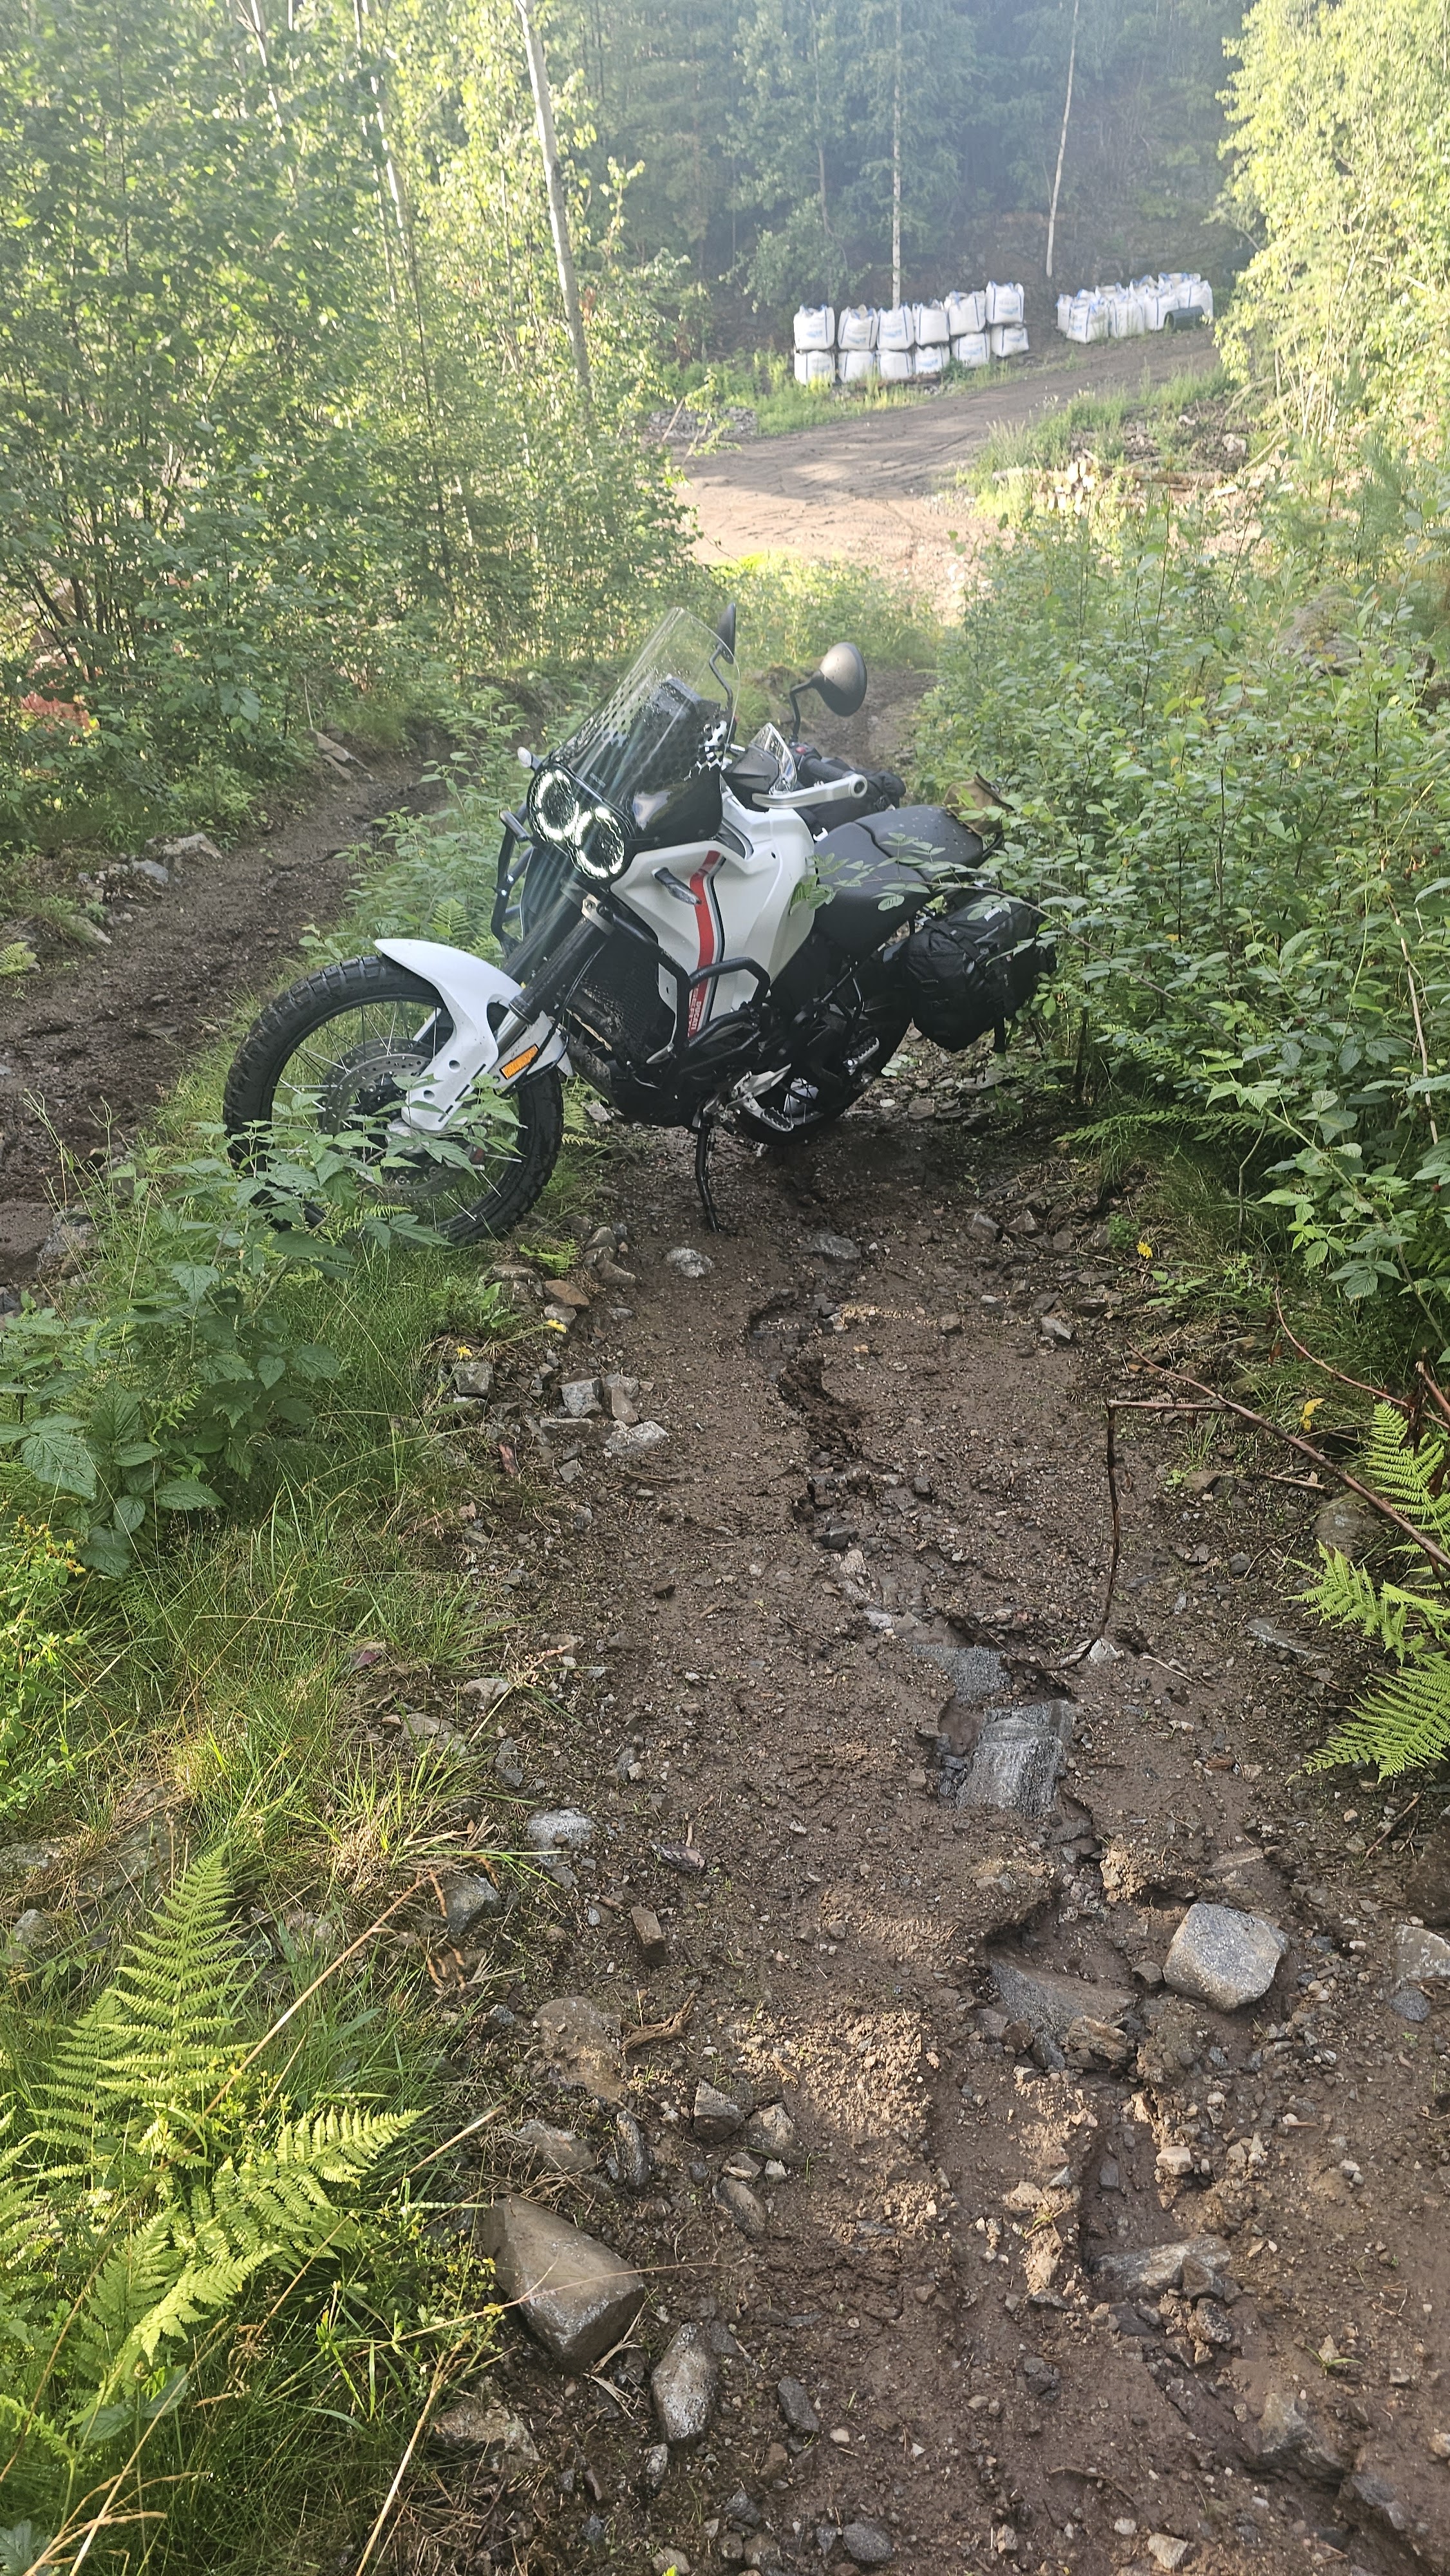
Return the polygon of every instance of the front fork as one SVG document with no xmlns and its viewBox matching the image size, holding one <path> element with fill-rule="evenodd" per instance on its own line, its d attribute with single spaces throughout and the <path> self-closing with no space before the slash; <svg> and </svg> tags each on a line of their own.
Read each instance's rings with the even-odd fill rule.
<svg viewBox="0 0 1450 2576">
<path fill-rule="evenodd" d="M 376 942 L 378 952 L 420 977 L 437 992 L 452 1021 L 451 1034 L 408 1092 L 394 1131 L 398 1137 L 442 1134 L 451 1123 L 461 1102 L 478 1081 L 492 1076 L 504 1091 L 528 1075 L 556 1065 L 568 1071 L 567 1042 L 556 1020 L 609 936 L 609 922 L 594 896 L 585 894 L 576 923 L 543 959 L 526 985 L 469 952 L 437 943 L 390 939 Z M 526 942 L 514 962 L 528 963 Z"/>
</svg>

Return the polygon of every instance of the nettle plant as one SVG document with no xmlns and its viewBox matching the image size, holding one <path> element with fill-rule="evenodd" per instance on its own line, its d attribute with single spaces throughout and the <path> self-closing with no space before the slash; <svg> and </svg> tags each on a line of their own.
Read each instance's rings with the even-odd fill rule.
<svg viewBox="0 0 1450 2576">
<path fill-rule="evenodd" d="M 287 1286 L 310 1273 L 339 1277 L 374 1249 L 433 1240 L 425 1226 L 379 1197 L 375 1174 L 344 1139 L 300 1140 L 255 1171 L 238 1171 L 220 1150 L 179 1162 L 159 1148 L 112 1170 L 111 1190 L 127 1198 L 93 1305 L 84 1288 L 61 1309 L 28 1304 L 0 1340 L 0 1397 L 9 1407 L 0 1438 L 54 1526 L 69 1536 L 82 1565 L 112 1577 L 125 1571 L 142 1534 L 159 1516 L 212 1510 L 255 1473 L 270 1443 L 303 1430 L 311 1422 L 318 1387 L 339 1373 L 338 1355 L 303 1336 Z"/>
</svg>

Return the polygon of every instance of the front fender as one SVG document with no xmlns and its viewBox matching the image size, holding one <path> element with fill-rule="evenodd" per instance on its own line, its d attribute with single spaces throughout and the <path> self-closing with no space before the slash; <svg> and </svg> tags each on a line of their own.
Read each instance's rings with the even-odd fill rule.
<svg viewBox="0 0 1450 2576">
<path fill-rule="evenodd" d="M 433 1133 L 444 1128 L 471 1085 L 499 1069 L 499 1046 L 489 1018 L 490 1006 L 514 1004 L 522 988 L 500 968 L 456 946 L 410 939 L 377 940 L 376 950 L 434 988 L 452 1020 L 452 1033 L 408 1095 L 405 1115 L 408 1126 Z M 511 1053 L 514 1075 L 502 1077 L 502 1086 L 553 1064 L 569 1071 L 564 1039 L 552 1021 L 542 1017 L 525 1032 Z"/>
</svg>

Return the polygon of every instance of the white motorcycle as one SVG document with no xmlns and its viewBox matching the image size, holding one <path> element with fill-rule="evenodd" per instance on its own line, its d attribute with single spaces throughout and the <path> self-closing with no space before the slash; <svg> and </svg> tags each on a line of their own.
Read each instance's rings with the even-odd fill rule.
<svg viewBox="0 0 1450 2576">
<path fill-rule="evenodd" d="M 547 1183 L 562 1144 L 562 1079 L 577 1072 L 627 1119 L 694 1130 L 701 1201 L 714 1224 L 707 1158 L 722 1121 L 759 1140 L 796 1139 L 840 1116 L 889 1060 L 910 1026 L 951 1050 L 998 1031 L 1029 1001 L 1050 959 L 1036 910 L 983 879 L 984 840 L 945 809 L 903 805 L 901 781 L 821 756 L 800 743 L 800 700 L 811 691 L 842 718 L 861 707 L 868 679 L 858 648 L 841 642 L 791 694 L 792 739 L 768 724 L 743 748 L 733 741 L 736 689 L 733 606 L 714 633 L 684 609 L 667 615 L 617 689 L 556 753 L 518 755 L 531 774 L 523 813 L 506 813 L 492 926 L 502 964 L 441 943 L 395 938 L 302 980 L 269 1006 L 244 1040 L 226 1083 L 224 1115 L 236 1160 L 254 1162 L 299 1126 L 348 1140 L 372 1167 L 378 1191 L 456 1242 L 503 1233 L 525 1215 Z"/>
</svg>

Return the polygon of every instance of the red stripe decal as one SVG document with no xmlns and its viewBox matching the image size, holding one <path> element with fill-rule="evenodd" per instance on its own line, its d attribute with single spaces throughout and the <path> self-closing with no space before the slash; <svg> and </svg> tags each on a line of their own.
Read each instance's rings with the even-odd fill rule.
<svg viewBox="0 0 1450 2576">
<path fill-rule="evenodd" d="M 717 963 L 722 952 L 723 937 L 712 887 L 713 872 L 718 863 L 718 854 L 712 852 L 687 881 L 694 902 L 697 936 L 697 971 Z M 688 1008 L 687 1027 L 691 1037 L 697 1033 L 707 1017 L 713 987 L 702 983 L 691 994 Z"/>
</svg>

